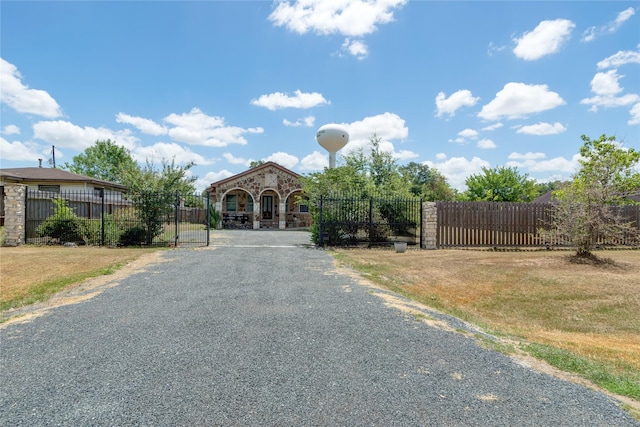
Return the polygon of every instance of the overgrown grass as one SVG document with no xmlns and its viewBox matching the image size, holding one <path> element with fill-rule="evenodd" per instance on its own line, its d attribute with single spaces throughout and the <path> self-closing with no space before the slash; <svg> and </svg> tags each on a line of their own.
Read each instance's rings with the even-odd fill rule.
<svg viewBox="0 0 640 427">
<path fill-rule="evenodd" d="M 3 226 L 1 227 L 0 228 L 0 246 L 3 246 L 5 242 L 5 227 Z"/>
</svg>

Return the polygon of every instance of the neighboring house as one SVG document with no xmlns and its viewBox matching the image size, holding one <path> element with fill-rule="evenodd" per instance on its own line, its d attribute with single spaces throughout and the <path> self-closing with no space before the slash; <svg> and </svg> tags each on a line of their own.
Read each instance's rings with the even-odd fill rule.
<svg viewBox="0 0 640 427">
<path fill-rule="evenodd" d="M 107 193 L 122 193 L 126 191 L 127 187 L 123 185 L 86 176 L 81 175 L 55 168 L 29 167 L 24 168 L 7 168 L 0 169 L 0 186 L 9 183 L 25 184 L 29 190 L 37 190 L 57 193 L 69 191 L 89 191 L 105 189 Z"/>
<path fill-rule="evenodd" d="M 249 229 L 272 228 L 293 228 L 308 227 L 311 222 L 308 206 L 304 201 L 299 175 L 273 162 L 267 162 L 261 165 L 225 179 L 213 183 L 206 189 L 216 210 L 221 216 L 221 227 L 226 228 L 245 228 Z"/>
<path fill-rule="evenodd" d="M 48 205 L 47 211 L 51 211 L 51 199 L 62 193 L 80 216 L 92 217 L 99 214 L 97 210 L 101 190 L 104 189 L 104 193 L 109 199 L 108 214 L 115 208 L 113 207 L 129 203 L 122 198 L 127 189 L 124 185 L 81 175 L 55 168 L 28 167 L 24 168 L 4 168 L 0 169 L 0 219 L 0 225 L 4 225 L 5 213 L 5 199 L 6 187 L 17 184 L 25 185 L 28 191 L 30 203 L 29 213 L 36 211 L 38 205 L 37 201 L 41 201 L 39 206 Z"/>
</svg>

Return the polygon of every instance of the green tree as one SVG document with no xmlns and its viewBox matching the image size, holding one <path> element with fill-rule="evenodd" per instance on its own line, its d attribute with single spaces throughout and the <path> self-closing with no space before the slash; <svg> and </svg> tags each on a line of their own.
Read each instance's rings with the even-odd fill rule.
<svg viewBox="0 0 640 427">
<path fill-rule="evenodd" d="M 251 169 L 252 169 L 264 164 L 266 162 L 263 160 L 260 160 L 256 161 L 251 161 L 249 167 Z"/>
<path fill-rule="evenodd" d="M 463 199 L 469 201 L 517 202 L 529 202 L 538 196 L 535 180 L 529 179 L 527 174 L 522 175 L 516 168 L 506 167 L 488 168 L 482 167 L 482 173 L 469 176 L 465 182 L 467 189 L 463 194 Z"/>
<path fill-rule="evenodd" d="M 195 194 L 194 183 L 198 177 L 190 176 L 188 172 L 194 165 L 193 161 L 183 166 L 176 165 L 174 159 L 170 162 L 163 160 L 159 169 L 152 163 L 147 161 L 145 168 L 130 171 L 124 178 L 124 184 L 130 188 L 130 196 L 134 204 L 139 220 L 143 223 L 146 230 L 146 243 L 151 244 L 154 238 L 163 232 L 163 224 L 174 207 L 176 202 L 176 197 L 185 197 Z"/>
<path fill-rule="evenodd" d="M 61 168 L 71 172 L 112 182 L 124 184 L 122 180 L 125 175 L 131 171 L 138 169 L 138 165 L 132 158 L 129 150 L 124 147 L 117 145 L 115 141 L 108 140 L 97 140 L 93 146 L 89 147 L 82 153 L 73 157 L 73 162 L 64 164 Z"/>
<path fill-rule="evenodd" d="M 625 148 L 612 136 L 601 135 L 598 139 L 592 139 L 582 134 L 583 145 L 580 150 L 581 158 L 580 163 L 581 167 L 569 185 L 553 193 L 557 203 L 553 208 L 554 219 L 551 227 L 541 232 L 546 236 L 554 236 L 576 247 L 576 256 L 584 258 L 592 257 L 592 251 L 599 239 L 606 241 L 614 241 L 624 238 L 640 240 L 640 231 L 637 224 L 620 216 L 618 206 L 635 203 L 629 196 L 640 193 L 640 174 L 635 168 L 640 162 L 640 151 Z"/>
<path fill-rule="evenodd" d="M 327 168 L 322 172 L 314 173 L 302 178 L 302 187 L 304 192 L 310 200 L 319 200 L 320 196 L 339 195 L 356 195 L 363 198 L 382 196 L 386 199 L 403 198 L 413 198 L 417 196 L 411 192 L 406 177 L 400 172 L 400 168 L 392 155 L 380 149 L 381 138 L 374 134 L 370 138 L 370 151 L 361 149 L 342 157 L 344 165 L 334 168 Z M 336 203 L 340 204 L 340 222 L 354 224 L 356 219 L 363 217 L 363 208 L 368 212 L 369 204 L 354 203 L 344 200 Z M 401 214 L 395 209 L 392 202 L 375 206 L 373 215 L 387 220 L 391 223 L 402 223 Z M 313 203 L 310 206 L 310 212 L 315 220 L 311 228 L 312 239 L 318 243 L 317 226 L 319 219 L 319 213 L 318 206 Z M 355 235 L 358 230 L 352 226 L 350 230 L 336 229 L 336 234 Z M 382 236 L 386 230 L 374 230 Z"/>
<path fill-rule="evenodd" d="M 446 179 L 438 170 L 431 168 L 428 165 L 411 162 L 406 165 L 400 166 L 399 171 L 409 186 L 409 191 L 415 196 L 427 201 L 449 201 L 455 199 L 457 192 L 448 183 Z"/>
</svg>

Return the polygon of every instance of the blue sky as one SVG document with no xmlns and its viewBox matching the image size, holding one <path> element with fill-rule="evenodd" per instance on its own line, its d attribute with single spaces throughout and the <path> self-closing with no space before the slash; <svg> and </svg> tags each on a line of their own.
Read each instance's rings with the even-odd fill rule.
<svg viewBox="0 0 640 427">
<path fill-rule="evenodd" d="M 53 145 L 59 166 L 97 141 L 109 138 L 128 148 L 136 160 L 196 162 L 197 189 L 246 169 L 251 160 L 271 160 L 304 175 L 327 167 L 329 154 L 314 141 L 317 128 L 328 123 L 340 123 L 349 130 L 350 142 L 338 155 L 363 147 L 374 133 L 383 139 L 382 148 L 395 156 L 400 164 L 415 161 L 437 168 L 454 187 L 463 190 L 465 178 L 485 167 L 512 166 L 540 181 L 569 178 L 576 169 L 582 133 L 594 138 L 602 134 L 615 135 L 625 146 L 640 149 L 640 8 L 636 1 L 500 1 L 307 0 L 301 1 L 126 1 L 0 2 L 0 81 L 1 106 L 0 155 L 2 168 L 37 166 L 39 157 L 47 167 Z"/>
</svg>

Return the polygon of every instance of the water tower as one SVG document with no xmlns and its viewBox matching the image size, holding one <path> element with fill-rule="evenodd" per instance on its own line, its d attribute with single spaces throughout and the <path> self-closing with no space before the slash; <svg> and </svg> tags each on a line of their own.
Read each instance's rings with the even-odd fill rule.
<svg viewBox="0 0 640 427">
<path fill-rule="evenodd" d="M 316 136 L 316 140 L 322 147 L 328 151 L 330 156 L 329 167 L 334 169 L 336 160 L 336 152 L 345 146 L 349 139 L 349 135 L 345 127 L 334 123 L 324 125 L 318 129 Z"/>
</svg>

